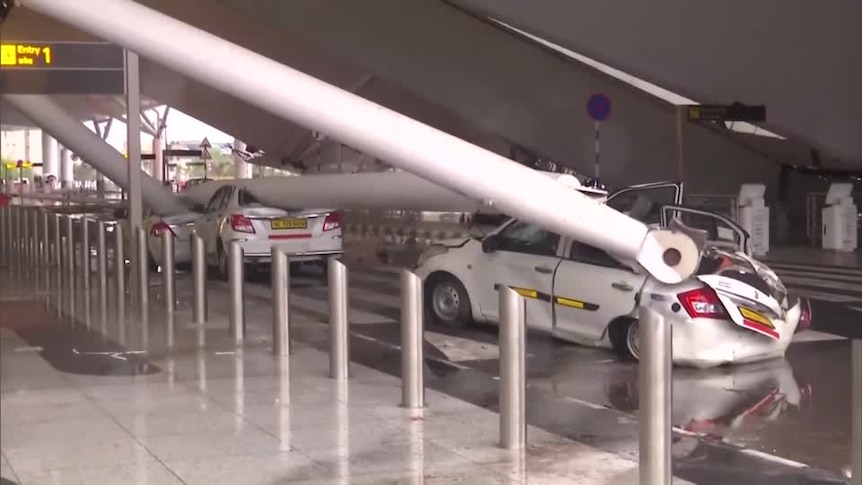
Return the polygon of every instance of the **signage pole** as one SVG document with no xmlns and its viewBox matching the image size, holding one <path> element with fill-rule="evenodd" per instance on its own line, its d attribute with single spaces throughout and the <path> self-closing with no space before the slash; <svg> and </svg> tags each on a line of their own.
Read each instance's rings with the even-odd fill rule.
<svg viewBox="0 0 862 485">
<path fill-rule="evenodd" d="M 684 170 L 685 166 L 684 161 L 684 151 L 683 138 L 686 114 L 686 106 L 678 106 L 676 114 L 676 146 L 678 170 L 678 178 L 680 182 L 684 182 Z"/>
<path fill-rule="evenodd" d="M 599 180 L 600 174 L 600 121 L 596 120 L 594 123 L 595 135 L 595 178 Z"/>
</svg>

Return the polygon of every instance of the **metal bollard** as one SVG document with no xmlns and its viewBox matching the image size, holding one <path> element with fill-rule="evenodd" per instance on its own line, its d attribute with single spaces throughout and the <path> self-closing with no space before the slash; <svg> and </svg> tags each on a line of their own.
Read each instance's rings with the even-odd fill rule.
<svg viewBox="0 0 862 485">
<path fill-rule="evenodd" d="M 66 216 L 66 245 L 65 252 L 66 274 L 67 284 L 69 288 L 69 301 L 70 315 L 74 316 L 75 302 L 76 299 L 75 294 L 75 253 L 74 230 L 74 221 L 70 216 Z"/>
<path fill-rule="evenodd" d="M 25 207 L 22 211 L 22 252 L 21 257 L 23 265 L 22 281 L 23 281 L 25 285 L 29 285 L 31 274 L 31 269 L 32 261 L 31 257 L 30 232 L 30 210 Z"/>
<path fill-rule="evenodd" d="M 670 485 L 672 477 L 671 460 L 671 441 L 672 437 L 671 404 L 672 339 L 671 326 L 661 315 L 648 306 L 648 302 L 642 302 L 639 311 L 640 360 L 639 365 L 639 469 L 640 483 L 647 485 Z"/>
<path fill-rule="evenodd" d="M 162 261 L 161 267 L 163 286 L 163 294 L 166 316 L 166 341 L 168 348 L 173 348 L 174 344 L 175 329 L 174 326 L 175 320 L 174 315 L 176 302 L 175 281 L 175 257 L 174 234 L 169 230 L 161 231 Z"/>
<path fill-rule="evenodd" d="M 525 402 L 526 398 L 525 343 L 525 304 L 523 299 L 515 290 L 501 285 L 499 291 L 499 307 L 500 318 L 499 341 L 499 362 L 500 400 L 499 404 L 500 420 L 500 446 L 505 449 L 514 450 L 524 449 L 526 442 L 526 411 Z"/>
<path fill-rule="evenodd" d="M 230 302 L 229 324 L 235 346 L 242 346 L 244 338 L 245 330 L 244 286 L 244 252 L 242 246 L 237 242 L 231 242 L 228 251 L 229 261 L 228 276 L 229 280 Z"/>
<path fill-rule="evenodd" d="M 425 406 L 424 391 L 424 377 L 423 373 L 424 365 L 423 348 L 424 340 L 423 283 L 420 277 L 407 269 L 403 269 L 401 275 L 401 361 L 402 383 L 402 406 L 408 408 L 419 408 Z"/>
<path fill-rule="evenodd" d="M 53 267 L 58 270 L 58 274 L 61 273 L 62 267 L 62 240 L 61 242 L 62 233 L 61 216 L 58 214 L 53 214 L 53 234 L 54 238 L 53 251 Z"/>
<path fill-rule="evenodd" d="M 126 288 L 124 239 L 123 234 L 123 228 L 121 224 L 117 223 L 113 226 L 114 252 L 113 256 L 115 285 L 116 291 L 116 300 L 118 312 L 124 312 L 125 308 Z"/>
<path fill-rule="evenodd" d="M 41 252 L 40 257 L 42 260 L 42 266 L 47 268 L 51 267 L 53 255 L 50 248 L 51 235 L 50 232 L 50 213 L 46 211 L 41 213 L 41 224 L 42 228 L 41 233 L 42 233 L 41 240 Z"/>
<path fill-rule="evenodd" d="M 81 258 L 81 271 L 83 278 L 83 287 L 86 298 L 88 302 L 90 298 L 91 278 L 91 256 L 89 230 L 89 219 L 83 217 L 80 222 L 81 230 L 81 246 L 80 250 Z"/>
<path fill-rule="evenodd" d="M 851 375 L 852 381 L 851 385 L 852 399 L 851 403 L 852 409 L 852 415 L 851 424 L 852 428 L 851 463 L 851 475 L 852 485 L 862 485 L 862 340 L 856 339 L 852 341 L 851 358 Z"/>
<path fill-rule="evenodd" d="M 271 250 L 271 284 L 273 295 L 273 354 L 277 356 L 287 356 L 290 352 L 289 311 L 289 299 L 290 275 L 287 255 L 275 245 Z"/>
<path fill-rule="evenodd" d="M 135 259 L 137 266 L 136 270 L 137 282 L 137 303 L 142 315 L 149 311 L 149 255 L 146 232 L 142 227 L 137 227 L 135 231 L 137 253 Z"/>
<path fill-rule="evenodd" d="M 349 378 L 349 334 L 347 313 L 348 307 L 348 282 L 347 267 L 335 257 L 330 257 L 328 263 L 329 300 L 330 306 L 330 378 L 342 380 Z"/>
<path fill-rule="evenodd" d="M 0 267 L 6 267 L 8 256 L 8 235 L 6 230 L 8 219 L 8 207 L 3 205 L 0 209 Z"/>
<path fill-rule="evenodd" d="M 203 239 L 196 233 L 192 233 L 192 261 L 193 283 L 193 323 L 198 324 L 202 324 L 206 322 L 208 318 L 207 295 L 206 283 L 207 279 L 207 268 L 205 256 L 205 244 Z"/>
<path fill-rule="evenodd" d="M 161 233 L 162 257 L 162 262 L 161 266 L 163 281 L 163 294 L 166 313 L 174 313 L 176 304 L 175 279 L 175 242 L 174 235 L 170 230 L 166 230 Z"/>
<path fill-rule="evenodd" d="M 22 224 L 23 220 L 22 209 L 18 207 L 13 211 L 14 217 L 13 225 L 14 233 L 13 241 L 14 245 L 14 259 L 15 257 L 14 272 L 19 279 L 23 274 L 24 265 L 23 260 L 23 228 Z"/>
<path fill-rule="evenodd" d="M 106 331 L 108 301 L 107 278 L 107 254 L 106 231 L 106 225 L 104 221 L 98 221 L 97 226 L 97 264 L 100 317 L 100 322 L 103 335 Z"/>
</svg>

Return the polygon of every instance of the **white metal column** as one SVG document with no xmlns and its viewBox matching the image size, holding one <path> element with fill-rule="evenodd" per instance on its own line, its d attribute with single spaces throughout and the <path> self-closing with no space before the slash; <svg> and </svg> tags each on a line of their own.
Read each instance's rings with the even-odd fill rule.
<svg viewBox="0 0 862 485">
<path fill-rule="evenodd" d="M 56 140 L 49 134 L 43 130 L 42 133 L 42 153 L 43 175 L 53 175 L 57 178 L 59 175 L 59 146 Z"/>
<path fill-rule="evenodd" d="M 74 166 L 72 158 L 72 151 L 64 146 L 60 149 L 59 172 L 59 180 L 63 187 L 68 187 L 74 179 Z"/>
<path fill-rule="evenodd" d="M 237 139 L 234 139 L 232 155 L 234 163 L 234 175 L 236 179 L 246 179 L 251 178 L 251 166 L 243 157 L 239 155 L 239 152 L 244 152 L 247 147 L 245 143 Z"/>
<path fill-rule="evenodd" d="M 152 152 L 154 156 L 152 167 L 151 176 L 158 181 L 165 181 L 164 171 L 165 173 L 164 145 L 164 139 L 162 134 L 157 131 L 152 141 Z"/>
<path fill-rule="evenodd" d="M 650 230 L 642 223 L 605 206 L 533 170 L 315 78 L 130 0 L 21 0 L 26 7 L 86 30 L 217 89 L 221 90 L 260 108 L 319 132 L 395 166 L 467 195 L 503 212 L 636 261 L 658 280 L 667 283 L 676 283 L 693 274 L 699 262 L 699 251 L 692 239 L 686 235 L 665 230 Z"/>
</svg>

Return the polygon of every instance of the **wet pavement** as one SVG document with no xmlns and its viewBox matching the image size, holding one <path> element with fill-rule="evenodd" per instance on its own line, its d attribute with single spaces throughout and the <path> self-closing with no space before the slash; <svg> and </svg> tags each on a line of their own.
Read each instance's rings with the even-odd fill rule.
<svg viewBox="0 0 862 485">
<path fill-rule="evenodd" d="M 846 483 L 841 474 L 850 458 L 850 342 L 844 338 L 807 331 L 791 346 L 786 358 L 757 364 L 707 370 L 675 369 L 673 381 L 673 421 L 677 430 L 674 447 L 676 475 L 697 484 L 805 484 Z M 527 338 L 528 420 L 533 426 L 630 459 L 637 459 L 637 366 L 617 360 L 610 352 L 576 346 L 530 331 Z M 66 321 L 52 322 L 41 306 L 26 302 L 0 303 L 0 326 L 14 331 L 59 371 L 75 373 L 126 375 L 157 373 L 159 368 L 85 326 Z M 496 412 L 498 395 L 497 330 L 489 325 L 457 329 L 429 327 L 426 342 L 426 383 L 429 388 Z M 400 338 L 397 273 L 370 268 L 352 268 L 350 306 L 364 315 L 362 324 L 352 324 L 351 357 L 356 362 L 394 376 L 400 376 Z M 326 301 L 327 291 L 318 274 L 305 274 L 294 279 L 291 313 L 309 320 L 327 322 L 327 308 L 313 302 Z M 861 326 L 833 307 L 833 312 L 815 310 L 815 330 L 838 329 L 837 335 L 852 333 Z M 268 307 L 268 274 L 259 274 L 247 288 L 247 305 Z M 330 337 L 325 329 L 303 328 L 292 333 L 295 340 L 327 352 Z M 218 298 L 224 287 L 213 284 L 210 298 Z"/>
<path fill-rule="evenodd" d="M 673 376 L 673 423 L 677 429 L 678 449 L 692 449 L 676 456 L 675 474 L 697 483 L 729 483 L 741 478 L 727 474 L 730 466 L 746 477 L 743 483 L 846 483 L 843 475 L 850 458 L 850 340 L 819 332 L 827 327 L 851 335 L 860 327 L 844 310 L 828 304 L 829 311 L 815 312 L 818 330 L 800 334 L 784 359 L 747 365 L 705 370 L 677 368 Z M 637 451 L 636 422 L 638 398 L 637 365 L 617 360 L 610 352 L 565 343 L 538 332 L 527 332 L 527 359 L 530 423 L 599 448 L 634 457 Z M 497 409 L 497 358 L 450 360 L 451 349 L 426 341 L 427 374 L 432 377 L 429 386 L 489 409 Z M 397 347 L 400 343 L 398 307 L 364 298 L 351 299 L 351 307 L 392 320 L 354 325 L 351 331 L 362 337 L 353 340 L 353 359 L 396 376 L 401 369 Z M 490 326 L 475 326 L 463 329 L 428 327 L 434 333 L 451 336 L 456 347 L 463 339 L 495 350 L 498 330 Z M 313 282 L 298 282 L 294 290 L 297 294 L 325 298 L 326 288 Z M 397 296 L 397 278 L 393 286 L 381 281 L 362 282 L 363 289 Z M 326 312 L 294 303 L 291 310 L 309 318 L 326 321 Z M 297 337 L 326 349 L 328 335 Z M 752 450 L 770 455 L 765 460 L 739 450 Z M 266 278 L 261 276 L 257 283 L 266 286 Z"/>
</svg>

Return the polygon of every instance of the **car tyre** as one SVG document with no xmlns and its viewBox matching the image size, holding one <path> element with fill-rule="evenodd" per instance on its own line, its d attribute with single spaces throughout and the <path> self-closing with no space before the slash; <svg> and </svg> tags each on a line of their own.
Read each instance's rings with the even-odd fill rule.
<svg viewBox="0 0 862 485">
<path fill-rule="evenodd" d="M 437 273 L 430 276 L 426 282 L 425 287 L 426 312 L 434 325 L 453 328 L 462 328 L 472 323 L 472 309 L 469 296 L 463 284 L 452 275 L 444 273 Z"/>
<path fill-rule="evenodd" d="M 639 359 L 639 325 L 637 320 L 628 318 L 615 320 L 609 328 L 609 336 L 614 352 L 624 360 L 637 362 Z"/>
</svg>

